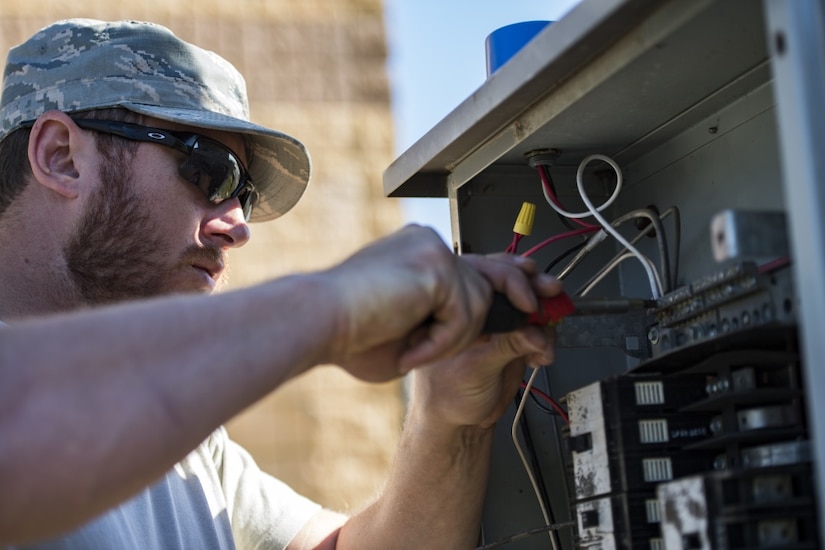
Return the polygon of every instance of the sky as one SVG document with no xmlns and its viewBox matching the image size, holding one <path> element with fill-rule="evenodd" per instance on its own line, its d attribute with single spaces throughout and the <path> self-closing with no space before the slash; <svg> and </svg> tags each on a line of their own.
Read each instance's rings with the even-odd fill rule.
<svg viewBox="0 0 825 550">
<path fill-rule="evenodd" d="M 387 68 L 390 80 L 392 109 L 395 132 L 395 157 L 399 156 L 482 85 L 486 78 L 485 40 L 490 33 L 499 28 L 516 22 L 537 20 L 556 21 L 577 4 L 579 0 L 384 0 L 385 19 L 389 54 Z M 434 226 L 446 242 L 450 242 L 448 199 L 402 199 L 405 221 Z"/>
</svg>

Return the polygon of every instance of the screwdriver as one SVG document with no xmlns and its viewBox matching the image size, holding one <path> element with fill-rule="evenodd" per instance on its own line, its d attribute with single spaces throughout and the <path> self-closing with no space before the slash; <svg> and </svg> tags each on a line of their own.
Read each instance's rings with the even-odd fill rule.
<svg viewBox="0 0 825 550">
<path fill-rule="evenodd" d="M 482 333 L 487 334 L 509 332 L 530 325 L 544 326 L 550 324 L 556 324 L 569 315 L 621 314 L 632 310 L 656 307 L 656 300 L 651 300 L 620 297 L 616 298 L 588 297 L 578 297 L 572 298 L 567 294 L 563 292 L 557 296 L 539 299 L 539 307 L 537 311 L 529 314 L 519 310 L 513 306 L 503 293 L 494 293 L 492 303 L 486 318 Z"/>
</svg>

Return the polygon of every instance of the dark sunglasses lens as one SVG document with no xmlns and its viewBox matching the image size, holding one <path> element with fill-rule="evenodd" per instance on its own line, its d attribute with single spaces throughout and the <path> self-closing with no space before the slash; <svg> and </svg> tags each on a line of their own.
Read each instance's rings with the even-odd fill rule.
<svg viewBox="0 0 825 550">
<path fill-rule="evenodd" d="M 184 178 L 198 186 L 211 202 L 218 204 L 223 201 L 231 198 L 238 197 L 242 207 L 245 219 L 249 221 L 251 213 L 257 194 L 236 156 L 222 145 L 207 139 L 199 139 L 191 150 L 188 157 L 180 167 L 180 173 Z"/>
<path fill-rule="evenodd" d="M 189 161 L 198 172 L 197 184 L 212 202 L 218 203 L 229 198 L 236 196 L 242 183 L 242 170 L 238 161 L 229 151 L 217 145 L 213 145 L 209 142 L 199 142 L 198 147 L 192 150 Z"/>
</svg>

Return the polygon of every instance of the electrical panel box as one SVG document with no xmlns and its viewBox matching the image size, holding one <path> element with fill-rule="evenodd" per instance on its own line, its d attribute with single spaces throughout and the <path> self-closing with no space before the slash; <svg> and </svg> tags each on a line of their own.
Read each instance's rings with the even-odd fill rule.
<svg viewBox="0 0 825 550">
<path fill-rule="evenodd" d="M 825 540 L 825 404 L 817 390 L 825 388 L 825 337 L 825 158 L 825 2 L 819 0 L 585 0 L 567 15 L 545 29 L 432 130 L 387 168 L 383 182 L 387 196 L 447 197 L 450 202 L 453 244 L 457 253 L 514 252 L 531 255 L 540 267 L 562 279 L 567 293 L 612 299 L 642 298 L 640 306 L 568 317 L 557 328 L 557 360 L 536 372 L 497 428 L 479 546 L 514 548 L 662 549 L 819 548 Z M 514 224 L 524 203 L 535 204 L 535 222 L 529 234 L 514 235 Z M 515 423 L 519 449 L 510 437 Z"/>
</svg>

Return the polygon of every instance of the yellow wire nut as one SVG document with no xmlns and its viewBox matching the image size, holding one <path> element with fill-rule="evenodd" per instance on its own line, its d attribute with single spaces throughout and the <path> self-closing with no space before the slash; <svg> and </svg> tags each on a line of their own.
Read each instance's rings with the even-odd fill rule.
<svg viewBox="0 0 825 550">
<path fill-rule="evenodd" d="M 520 212 L 513 227 L 514 234 L 515 233 L 526 236 L 531 234 L 534 222 L 536 206 L 535 204 L 528 202 L 523 202 Z"/>
</svg>

